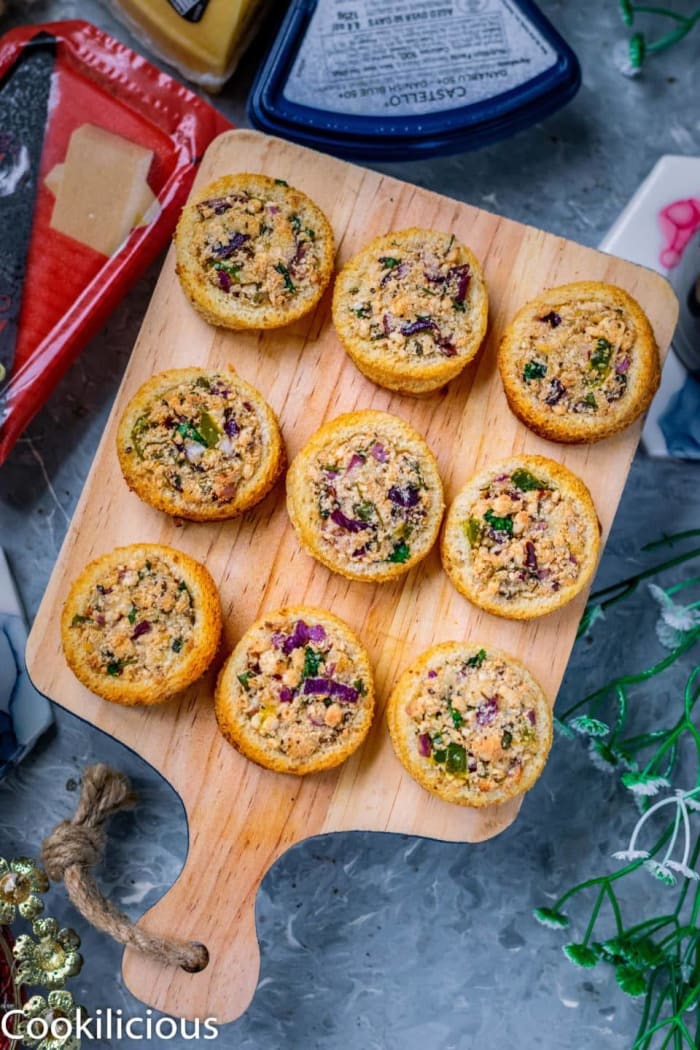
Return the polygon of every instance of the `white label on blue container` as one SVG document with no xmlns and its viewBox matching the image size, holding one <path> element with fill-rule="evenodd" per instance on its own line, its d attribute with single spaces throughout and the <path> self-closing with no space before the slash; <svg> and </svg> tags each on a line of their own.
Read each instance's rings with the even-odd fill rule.
<svg viewBox="0 0 700 1050">
<path fill-rule="evenodd" d="M 425 115 L 471 105 L 517 88 L 553 66 L 558 59 L 555 51 L 511 0 L 319 0 L 284 90 L 284 96 L 292 102 L 337 113 L 380 117 Z"/>
</svg>

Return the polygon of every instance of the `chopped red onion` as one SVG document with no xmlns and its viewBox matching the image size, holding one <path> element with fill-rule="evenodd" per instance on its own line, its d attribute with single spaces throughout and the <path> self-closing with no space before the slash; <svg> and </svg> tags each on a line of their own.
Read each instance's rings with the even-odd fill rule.
<svg viewBox="0 0 700 1050">
<path fill-rule="evenodd" d="M 346 473 L 348 473 L 355 469 L 356 467 L 365 464 L 365 457 L 357 453 L 354 453 L 351 458 L 346 469 Z"/>
<path fill-rule="evenodd" d="M 235 438 L 240 432 L 240 428 L 235 418 L 231 414 L 225 419 L 224 426 L 224 430 L 229 438 Z"/>
<path fill-rule="evenodd" d="M 498 709 L 498 698 L 494 696 L 477 707 L 476 712 L 476 720 L 479 726 L 486 726 L 491 724 L 495 719 Z"/>
<path fill-rule="evenodd" d="M 367 523 L 347 517 L 340 508 L 336 508 L 330 515 L 331 520 L 337 525 L 348 532 L 355 533 L 365 530 L 369 527 Z"/>
<path fill-rule="evenodd" d="M 283 687 L 279 693 L 279 701 L 283 703 L 287 703 L 292 702 L 294 695 L 294 691 L 287 687 Z"/>
<path fill-rule="evenodd" d="M 631 363 L 629 357 L 625 356 L 620 361 L 616 363 L 615 370 L 616 373 L 621 375 L 627 373 Z"/>
<path fill-rule="evenodd" d="M 434 669 L 432 669 L 428 671 L 428 678 L 433 679 L 437 677 L 438 675 L 437 671 Z"/>
<path fill-rule="evenodd" d="M 419 489 L 415 486 L 409 484 L 404 486 L 393 486 L 389 489 L 388 494 L 389 500 L 397 505 L 407 509 L 416 506 L 419 501 Z"/>
<path fill-rule="evenodd" d="M 136 625 L 131 636 L 132 640 L 134 640 L 152 631 L 152 625 L 148 620 L 143 620 Z"/>
<path fill-rule="evenodd" d="M 386 463 L 388 459 L 388 454 L 386 448 L 381 443 L 377 442 L 371 446 L 370 451 L 374 459 L 378 462 Z"/>
<path fill-rule="evenodd" d="M 526 712 L 526 716 L 531 725 L 534 726 L 536 723 L 536 714 L 534 710 L 535 709 L 531 709 Z"/>
<path fill-rule="evenodd" d="M 221 269 L 217 271 L 218 282 L 221 289 L 227 293 L 230 291 L 232 283 L 230 275 L 225 271 Z"/>
<path fill-rule="evenodd" d="M 418 736 L 418 749 L 420 754 L 424 757 L 430 757 L 432 750 L 432 741 L 428 733 L 423 733 Z"/>
<path fill-rule="evenodd" d="M 243 245 L 250 239 L 250 235 L 237 232 L 232 235 L 227 243 L 220 245 L 213 250 L 213 254 L 216 259 L 224 259 L 228 258 L 232 255 Z"/>
<path fill-rule="evenodd" d="M 531 541 L 527 541 L 525 545 L 525 550 L 526 556 L 525 563 L 528 568 L 536 572 L 538 568 L 538 562 L 534 545 Z"/>
</svg>

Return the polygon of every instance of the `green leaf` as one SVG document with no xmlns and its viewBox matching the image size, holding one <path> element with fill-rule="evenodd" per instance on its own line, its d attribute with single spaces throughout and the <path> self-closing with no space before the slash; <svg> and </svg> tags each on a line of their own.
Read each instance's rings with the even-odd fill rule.
<svg viewBox="0 0 700 1050">
<path fill-rule="evenodd" d="M 598 338 L 595 349 L 591 355 L 590 362 L 590 367 L 604 375 L 609 369 L 613 351 L 613 346 L 606 338 Z"/>
<path fill-rule="evenodd" d="M 365 696 L 367 692 L 367 688 L 363 680 L 359 678 L 353 682 L 353 686 L 358 692 L 361 696 Z"/>
<path fill-rule="evenodd" d="M 306 646 L 304 652 L 303 678 L 312 678 L 318 675 L 319 668 L 324 658 L 322 654 L 318 652 L 309 646 Z"/>
<path fill-rule="evenodd" d="M 630 0 L 619 0 L 620 15 L 625 25 L 630 26 L 633 24 L 634 18 L 634 12 Z"/>
<path fill-rule="evenodd" d="M 289 222 L 292 228 L 295 233 L 299 233 L 301 230 L 301 220 L 298 214 L 294 214 L 289 217 Z"/>
<path fill-rule="evenodd" d="M 623 775 L 621 779 L 624 786 L 628 788 L 633 794 L 648 797 L 656 795 L 661 788 L 668 788 L 671 786 L 669 780 L 665 777 L 642 772 L 629 771 Z"/>
<path fill-rule="evenodd" d="M 379 261 L 383 269 L 392 269 L 400 265 L 400 260 L 389 256 L 379 257 Z"/>
<path fill-rule="evenodd" d="M 600 720 L 587 715 L 582 715 L 568 721 L 569 726 L 579 734 L 594 737 L 602 737 L 607 736 L 610 732 L 610 726 L 606 723 Z"/>
<path fill-rule="evenodd" d="M 86 623 L 91 622 L 90 618 L 79 614 L 73 616 L 71 623 L 71 626 L 74 627 L 82 625 Z"/>
<path fill-rule="evenodd" d="M 564 945 L 562 950 L 571 963 L 579 967 L 589 969 L 595 967 L 598 961 L 598 956 L 594 948 L 585 944 L 572 942 Z"/>
<path fill-rule="evenodd" d="M 512 472 L 511 479 L 516 487 L 522 491 L 547 490 L 551 488 L 547 483 L 536 477 L 526 469 L 519 468 Z"/>
<path fill-rule="evenodd" d="M 459 728 L 463 725 L 464 721 L 464 717 L 459 711 L 455 709 L 450 705 L 449 709 L 452 720 L 455 728 Z"/>
<path fill-rule="evenodd" d="M 497 532 L 503 532 L 511 537 L 513 530 L 513 516 L 509 515 L 501 517 L 497 516 L 489 508 L 483 516 L 485 521 Z"/>
<path fill-rule="evenodd" d="M 184 438 L 194 441 L 206 447 L 207 447 L 207 443 L 203 436 L 194 426 L 191 422 L 183 422 L 176 428 L 178 433 Z"/>
<path fill-rule="evenodd" d="M 533 360 L 526 363 L 523 372 L 523 379 L 527 382 L 537 379 L 543 378 L 547 372 L 547 366 L 545 363 Z"/>
<path fill-rule="evenodd" d="M 182 650 L 183 644 L 183 638 L 179 636 L 172 641 L 171 648 L 173 652 L 178 653 Z"/>
<path fill-rule="evenodd" d="M 618 985 L 624 993 L 633 998 L 637 998 L 646 994 L 647 987 L 647 980 L 645 976 L 637 970 L 630 966 L 626 965 L 620 965 L 616 967 L 615 978 Z"/>
<path fill-rule="evenodd" d="M 249 681 L 251 677 L 251 672 L 246 672 L 241 674 L 237 675 L 237 679 L 242 686 L 246 693 L 250 691 Z"/>
<path fill-rule="evenodd" d="M 507 750 L 511 747 L 513 738 L 512 733 L 507 729 L 503 731 L 501 741 L 501 746 L 503 750 Z"/>
<path fill-rule="evenodd" d="M 393 550 L 387 560 L 392 563 L 398 563 L 402 564 L 409 560 L 411 554 L 409 545 L 403 540 L 401 540 L 395 545 Z"/>
<path fill-rule="evenodd" d="M 278 178 L 274 180 L 274 181 L 276 185 L 286 186 L 285 187 L 289 186 L 288 182 L 286 180 L 279 178 Z"/>
<path fill-rule="evenodd" d="M 242 266 L 220 261 L 213 261 L 211 265 L 215 271 L 223 271 L 236 280 L 238 280 Z"/>
<path fill-rule="evenodd" d="M 137 615 L 137 610 L 133 604 L 128 614 L 128 619 L 130 624 L 134 625 Z"/>
<path fill-rule="evenodd" d="M 446 761 L 447 753 L 446 749 L 437 749 L 439 750 L 434 750 L 432 756 L 435 762 L 441 764 Z"/>
<path fill-rule="evenodd" d="M 358 519 L 364 522 L 370 522 L 376 510 L 376 507 L 374 503 L 368 500 L 364 500 L 361 502 L 353 505 L 353 513 Z"/>
<path fill-rule="evenodd" d="M 275 265 L 274 269 L 281 274 L 284 280 L 285 289 L 290 293 L 294 293 L 296 289 L 288 269 L 281 261 Z"/>
<path fill-rule="evenodd" d="M 592 392 L 588 392 L 583 399 L 584 403 L 597 410 L 597 402 L 595 396 Z"/>
<path fill-rule="evenodd" d="M 569 920 L 567 916 L 553 909 L 542 907 L 534 910 L 533 914 L 536 920 L 541 924 L 549 928 L 556 929 L 566 929 L 569 925 Z"/>
<path fill-rule="evenodd" d="M 466 661 L 467 667 L 477 668 L 481 666 L 487 657 L 487 653 L 485 649 L 482 648 L 473 656 Z"/>
</svg>

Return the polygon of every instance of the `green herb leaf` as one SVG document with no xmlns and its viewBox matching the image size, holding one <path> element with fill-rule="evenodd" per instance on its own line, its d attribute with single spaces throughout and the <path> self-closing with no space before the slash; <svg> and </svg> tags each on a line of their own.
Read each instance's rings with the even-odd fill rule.
<svg viewBox="0 0 700 1050">
<path fill-rule="evenodd" d="M 549 490 L 551 487 L 547 483 L 536 477 L 530 472 L 523 468 L 519 468 L 512 472 L 511 479 L 514 485 L 522 491 Z"/>
<path fill-rule="evenodd" d="M 178 433 L 184 438 L 194 441 L 206 447 L 207 447 L 207 443 L 202 434 L 196 429 L 192 423 L 188 422 L 183 422 L 176 428 Z"/>
<path fill-rule="evenodd" d="M 129 623 L 133 625 L 135 622 L 137 614 L 137 609 L 133 604 L 128 614 L 128 619 Z"/>
<path fill-rule="evenodd" d="M 613 350 L 613 346 L 607 339 L 599 338 L 596 343 L 596 347 L 591 356 L 590 361 L 590 367 L 599 372 L 604 373 L 608 371 L 610 366 Z"/>
<path fill-rule="evenodd" d="M 85 624 L 85 623 L 92 622 L 90 618 L 83 615 L 77 614 L 72 617 L 71 626 L 74 627 Z"/>
<path fill-rule="evenodd" d="M 583 403 L 597 410 L 597 402 L 595 396 L 592 392 L 588 392 L 583 399 Z"/>
<path fill-rule="evenodd" d="M 176 637 L 173 641 L 171 646 L 172 652 L 179 653 L 182 649 L 184 642 L 182 637 Z"/>
<path fill-rule="evenodd" d="M 318 652 L 309 646 L 306 646 L 304 652 L 304 664 L 302 674 L 304 678 L 312 678 L 317 676 L 320 665 L 324 659 L 323 654 Z"/>
<path fill-rule="evenodd" d="M 363 501 L 353 505 L 353 512 L 356 518 L 364 522 L 368 522 L 371 521 L 373 516 L 376 512 L 376 507 L 374 503 L 370 501 Z"/>
<path fill-rule="evenodd" d="M 449 704 L 449 709 L 452 720 L 455 728 L 459 728 L 463 725 L 464 721 L 464 717 L 461 713 L 450 705 Z"/>
<path fill-rule="evenodd" d="M 501 746 L 503 750 L 507 750 L 511 748 L 513 739 L 512 733 L 509 730 L 505 729 L 502 734 L 501 741 Z"/>
<path fill-rule="evenodd" d="M 274 266 L 275 270 L 283 276 L 285 288 L 288 292 L 293 293 L 297 290 L 293 282 L 288 269 L 281 261 Z"/>
<path fill-rule="evenodd" d="M 531 360 L 524 365 L 523 376 L 524 381 L 529 382 L 533 380 L 543 378 L 547 372 L 547 364 L 535 360 Z"/>
<path fill-rule="evenodd" d="M 274 180 L 276 185 L 287 186 L 289 185 L 287 181 L 283 179 L 279 178 L 278 178 Z"/>
<path fill-rule="evenodd" d="M 440 749 L 438 750 L 433 750 L 432 756 L 435 762 L 441 764 L 445 763 L 447 755 L 447 749 Z"/>
<path fill-rule="evenodd" d="M 295 233 L 299 233 L 301 229 L 301 220 L 298 214 L 294 214 L 289 217 L 289 222 L 292 228 Z"/>
<path fill-rule="evenodd" d="M 479 668 L 487 657 L 487 653 L 485 649 L 482 648 L 473 656 L 466 661 L 468 667 L 475 668 Z"/>
<path fill-rule="evenodd" d="M 353 682 L 353 686 L 361 696 L 365 696 L 367 692 L 367 687 L 363 680 L 358 678 Z"/>
<path fill-rule="evenodd" d="M 237 675 L 237 679 L 247 693 L 250 692 L 250 688 L 249 681 L 252 675 L 251 672 L 246 672 Z"/>
<path fill-rule="evenodd" d="M 407 562 L 411 554 L 409 545 L 403 540 L 396 543 L 392 552 L 387 560 L 392 563 L 403 563 Z"/>
<path fill-rule="evenodd" d="M 400 265 L 400 260 L 389 256 L 379 257 L 379 261 L 383 269 L 392 269 Z"/>
<path fill-rule="evenodd" d="M 485 521 L 497 532 L 501 532 L 505 533 L 511 537 L 513 530 L 513 516 L 509 515 L 501 517 L 497 516 L 489 508 L 483 516 Z"/>
</svg>

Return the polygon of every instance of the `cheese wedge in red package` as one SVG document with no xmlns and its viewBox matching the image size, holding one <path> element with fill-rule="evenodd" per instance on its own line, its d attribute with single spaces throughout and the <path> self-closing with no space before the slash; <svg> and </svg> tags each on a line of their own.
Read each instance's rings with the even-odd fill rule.
<svg viewBox="0 0 700 1050">
<path fill-rule="evenodd" d="M 14 29 L 0 40 L 0 227 L 3 231 L 3 251 L 0 255 L 0 463 L 81 349 L 169 239 L 209 141 L 232 126 L 217 110 L 122 44 L 85 21 L 67 21 Z"/>
</svg>

